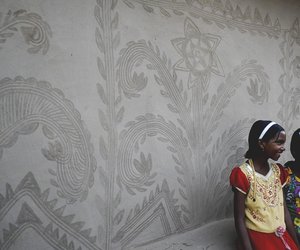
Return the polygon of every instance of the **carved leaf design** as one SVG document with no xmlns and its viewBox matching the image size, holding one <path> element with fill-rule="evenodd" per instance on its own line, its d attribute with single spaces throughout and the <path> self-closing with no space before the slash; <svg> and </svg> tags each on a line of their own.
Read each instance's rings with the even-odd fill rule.
<svg viewBox="0 0 300 250">
<path fill-rule="evenodd" d="M 63 96 L 62 92 L 57 89 L 53 89 L 49 83 L 35 80 L 34 78 L 25 79 L 21 77 L 17 77 L 14 79 L 6 78 L 0 81 L 0 93 L 5 90 L 5 95 L 0 95 L 2 106 L 0 113 L 1 119 L 11 121 L 8 123 L 2 122 L 0 126 L 0 131 L 7 131 L 0 134 L 0 148 L 11 146 L 17 141 L 18 135 L 23 134 L 32 134 L 41 124 L 43 133 L 49 141 L 48 148 L 41 149 L 42 153 L 48 160 L 57 162 L 56 179 L 50 182 L 58 188 L 58 193 L 69 202 L 74 202 L 79 199 L 81 200 L 85 198 L 88 190 L 93 184 L 93 174 L 96 168 L 96 162 L 93 156 L 93 148 L 89 141 L 90 137 L 81 118 L 79 113 L 74 107 L 72 103 Z"/>
<path fill-rule="evenodd" d="M 24 38 L 26 43 L 31 46 L 27 51 L 30 53 L 37 53 L 41 50 L 43 54 L 46 54 L 49 48 L 49 38 L 53 35 L 50 26 L 46 22 L 42 20 L 41 16 L 35 13 L 28 13 L 24 10 L 19 10 L 13 13 L 10 9 L 4 18 L 2 26 L 0 23 L 0 26 L 0 43 L 6 43 L 6 39 L 12 37 L 14 33 L 20 29 L 21 33 Z"/>
</svg>

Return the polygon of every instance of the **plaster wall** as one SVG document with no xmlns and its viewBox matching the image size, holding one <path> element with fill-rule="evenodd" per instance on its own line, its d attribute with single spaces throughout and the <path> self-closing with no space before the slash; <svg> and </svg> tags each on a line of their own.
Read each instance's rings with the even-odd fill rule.
<svg viewBox="0 0 300 250">
<path fill-rule="evenodd" d="M 0 249 L 139 249 L 159 240 L 232 217 L 232 195 L 228 182 L 229 173 L 234 165 L 242 162 L 247 146 L 247 135 L 252 122 L 257 119 L 273 119 L 286 129 L 288 138 L 299 125 L 300 65 L 300 2 L 295 0 L 171 0 L 71 0 L 0 0 Z M 283 162 L 291 157 L 287 151 L 279 161 Z"/>
</svg>

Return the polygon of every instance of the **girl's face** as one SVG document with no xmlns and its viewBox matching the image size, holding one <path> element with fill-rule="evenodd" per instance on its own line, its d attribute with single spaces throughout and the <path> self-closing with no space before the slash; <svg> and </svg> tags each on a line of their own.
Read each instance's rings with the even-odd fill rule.
<svg viewBox="0 0 300 250">
<path fill-rule="evenodd" d="M 284 146 L 286 139 L 286 135 L 285 131 L 282 131 L 273 138 L 266 142 L 262 141 L 261 143 L 263 151 L 267 157 L 267 158 L 271 158 L 272 160 L 276 161 L 279 159 L 282 152 L 285 151 L 285 147 Z"/>
</svg>

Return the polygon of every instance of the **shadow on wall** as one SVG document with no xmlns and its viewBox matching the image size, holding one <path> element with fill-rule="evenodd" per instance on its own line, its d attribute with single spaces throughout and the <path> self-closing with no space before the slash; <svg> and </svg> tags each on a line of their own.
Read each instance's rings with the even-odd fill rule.
<svg viewBox="0 0 300 250">
<path fill-rule="evenodd" d="M 125 249 L 128 250 L 191 250 L 230 250 L 235 249 L 235 242 L 236 234 L 234 226 L 234 218 L 219 220 L 190 231 L 180 234 L 174 235 L 158 242 L 143 246 L 139 245 L 133 246 Z"/>
</svg>

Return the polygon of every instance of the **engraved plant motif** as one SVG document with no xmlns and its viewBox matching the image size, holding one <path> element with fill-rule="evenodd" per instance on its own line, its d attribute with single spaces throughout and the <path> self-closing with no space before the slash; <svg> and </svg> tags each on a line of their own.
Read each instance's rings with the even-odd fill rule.
<svg viewBox="0 0 300 250">
<path fill-rule="evenodd" d="M 42 153 L 48 160 L 56 162 L 57 169 L 49 169 L 49 173 L 54 177 L 49 182 L 58 189 L 57 193 L 61 198 L 65 198 L 68 203 L 73 203 L 79 200 L 82 201 L 86 199 L 89 188 L 94 184 L 94 178 L 93 174 L 96 168 L 96 162 L 93 153 L 93 148 L 90 142 L 90 136 L 81 120 L 79 112 L 74 107 L 70 101 L 66 99 L 60 90 L 52 88 L 48 82 L 38 81 L 33 78 L 25 79 L 21 77 L 16 77 L 15 79 L 5 78 L 0 81 L 0 102 L 1 106 L 0 113 L 1 120 L 0 129 L 0 160 L 5 148 L 11 147 L 17 141 L 18 136 L 35 132 L 41 125 L 43 134 L 49 141 L 49 148 L 43 148 Z"/>
<path fill-rule="evenodd" d="M 300 78 L 300 56 L 296 56 L 294 60 L 292 62 L 292 66 L 293 72 L 295 77 Z"/>
<path fill-rule="evenodd" d="M 204 220 L 208 220 L 214 217 L 221 217 L 229 213 L 228 209 L 217 212 L 211 208 L 211 204 L 218 204 L 224 199 L 226 191 L 226 181 L 216 166 L 224 166 L 224 160 L 231 155 L 230 150 L 225 145 L 240 141 L 246 133 L 249 122 L 245 121 L 236 123 L 236 129 L 223 134 L 216 144 L 212 145 L 211 135 L 217 128 L 223 112 L 237 88 L 244 83 L 250 85 L 248 91 L 254 102 L 263 103 L 268 97 L 269 83 L 267 75 L 263 71 L 263 67 L 257 64 L 254 60 L 244 61 L 227 76 L 225 83 L 220 84 L 215 94 L 211 96 L 207 90 L 211 73 L 222 76 L 223 70 L 216 54 L 216 48 L 220 41 L 217 36 L 210 35 L 205 37 L 199 31 L 192 19 L 186 18 L 185 29 L 186 38 L 176 38 L 172 40 L 173 45 L 177 48 L 182 58 L 173 66 L 164 53 L 161 53 L 159 48 L 153 46 L 151 42 L 140 41 L 128 43 L 128 48 L 121 50 L 121 56 L 118 61 L 118 77 L 119 85 L 125 97 L 132 98 L 138 98 L 148 83 L 148 79 L 137 73 L 139 65 L 143 63 L 154 72 L 154 77 L 161 90 L 162 96 L 170 100 L 168 106 L 169 110 L 177 115 L 179 126 L 170 121 L 166 121 L 163 117 L 152 114 L 147 114 L 127 123 L 126 128 L 120 134 L 120 144 L 118 156 L 118 171 L 117 182 L 121 188 L 125 187 L 129 194 L 135 195 L 136 191 L 145 192 L 151 180 L 151 173 L 139 171 L 134 166 L 133 152 L 139 150 L 146 137 L 153 137 L 165 144 L 176 164 L 174 170 L 178 176 L 177 180 L 178 184 L 177 192 L 181 199 L 182 221 L 186 226 Z M 184 88 L 182 81 L 177 78 L 176 70 L 186 70 L 190 74 L 188 78 L 198 82 L 190 88 Z M 208 183 L 221 181 L 216 193 Z M 201 199 L 196 199 L 199 188 L 204 194 Z M 212 153 L 206 149 L 209 145 L 213 147 Z M 201 168 L 205 168 L 205 175 L 201 174 Z M 253 89 L 254 81 L 257 89 Z M 206 162 L 205 167 L 200 162 Z M 203 206 L 202 200 L 207 201 Z M 212 157 L 217 153 L 219 157 Z M 153 169 L 153 174 L 158 174 Z M 226 141 L 229 137 L 231 142 Z M 201 57 L 198 61 L 197 57 Z"/>
<path fill-rule="evenodd" d="M 278 116 L 287 131 L 293 131 L 293 120 L 299 117 L 299 105 L 300 107 L 299 96 L 300 90 L 299 85 L 299 81 L 293 77 L 300 78 L 299 64 L 300 66 L 300 57 L 295 54 L 296 49 L 299 44 L 300 31 L 298 18 L 296 19 L 293 24 L 290 30 L 285 31 L 283 35 L 283 41 L 280 45 L 280 49 L 282 53 L 283 57 L 280 59 L 279 63 L 283 71 L 279 78 L 279 82 L 282 89 L 282 92 L 278 100 L 281 105 L 281 108 L 278 113 Z"/>
<path fill-rule="evenodd" d="M 293 26 L 290 31 L 291 38 L 295 41 L 298 46 L 300 46 L 300 31 L 299 20 L 297 17 L 293 25 Z"/>
<path fill-rule="evenodd" d="M 49 48 L 49 38 L 52 34 L 50 27 L 38 14 L 34 13 L 27 13 L 26 10 L 19 10 L 13 13 L 11 10 L 4 16 L 4 20 L 1 20 L 2 14 L 0 11 L 0 44 L 5 43 L 7 39 L 11 37 L 20 29 L 21 32 L 24 38 L 26 43 L 31 46 L 27 51 L 30 53 L 37 53 L 41 50 L 43 54 L 46 54 Z"/>
<path fill-rule="evenodd" d="M 185 15 L 183 14 L 188 13 L 193 17 L 199 19 L 208 24 L 216 24 L 221 29 L 226 29 L 232 30 L 236 29 L 243 33 L 247 32 L 264 36 L 266 35 L 270 38 L 274 37 L 279 38 L 281 31 L 281 25 L 278 19 L 272 21 L 268 13 L 263 17 L 258 8 L 251 9 L 249 6 L 243 11 L 239 5 L 233 6 L 230 0 L 223 1 L 203 0 L 185 0 L 181 1 L 165 0 L 158 1 L 138 0 L 122 0 L 130 8 L 135 9 L 134 3 L 141 4 L 145 11 L 149 13 L 154 13 L 157 8 L 160 13 L 166 17 L 171 17 L 172 14 L 180 16 Z M 298 44 L 299 42 L 299 34 L 296 33 L 298 38 Z"/>
</svg>

